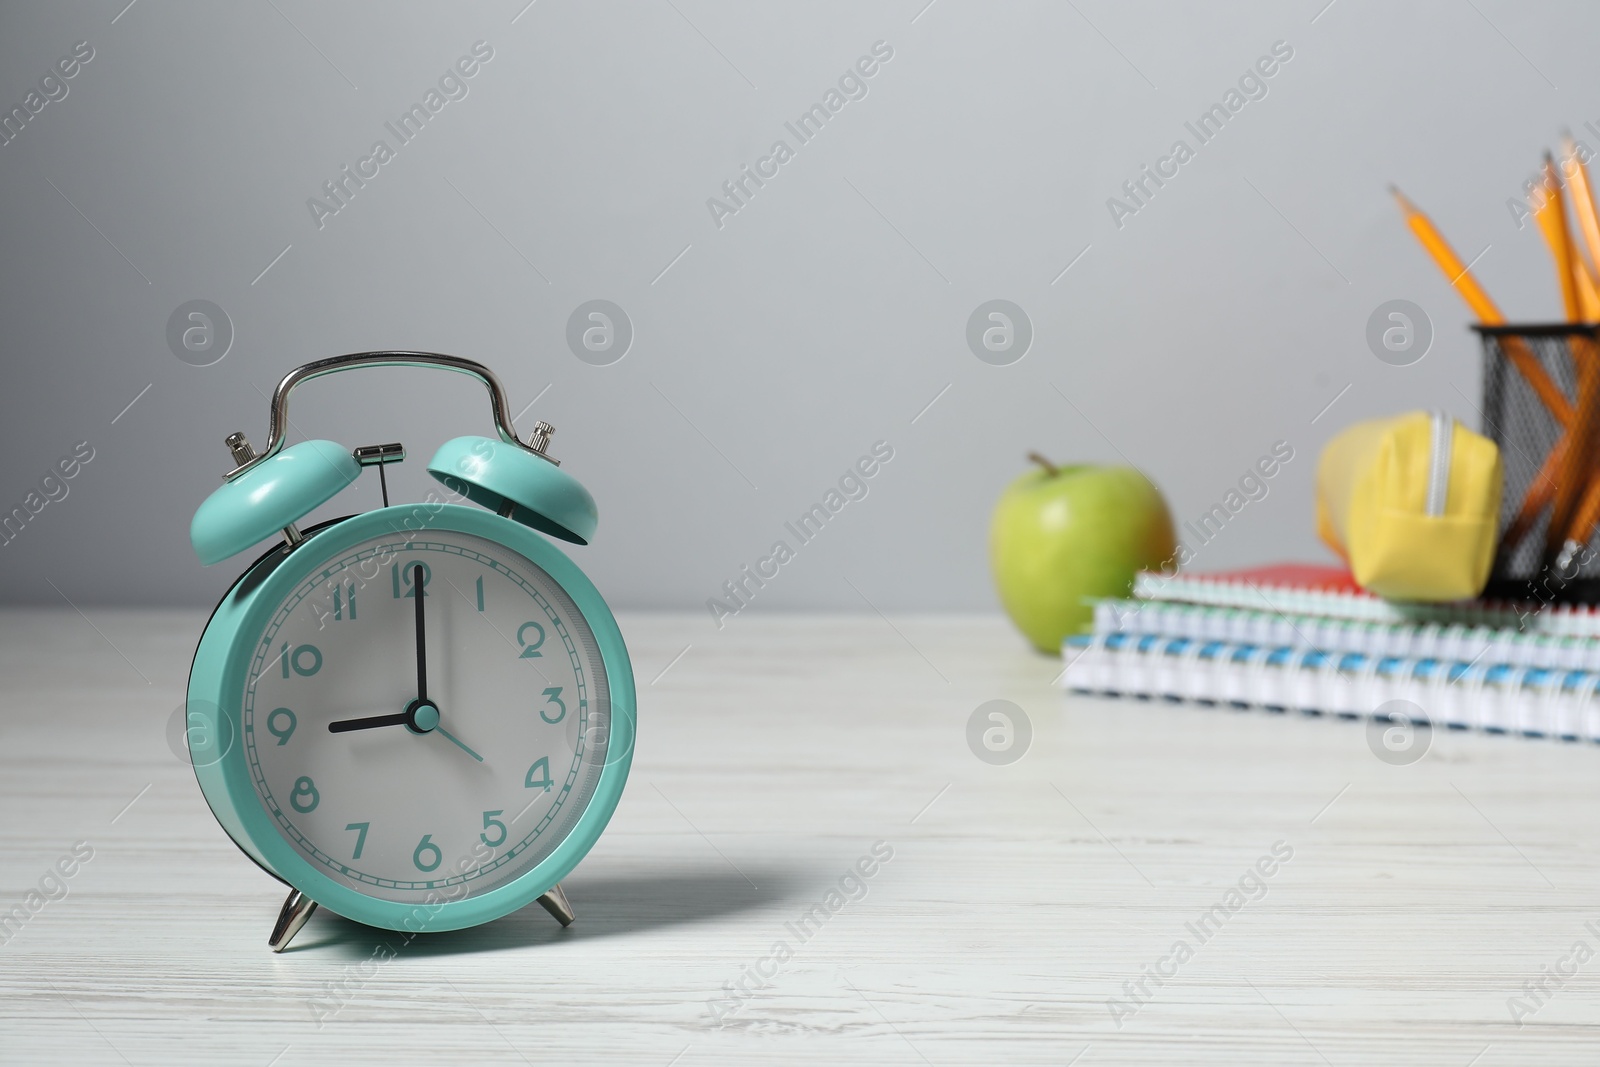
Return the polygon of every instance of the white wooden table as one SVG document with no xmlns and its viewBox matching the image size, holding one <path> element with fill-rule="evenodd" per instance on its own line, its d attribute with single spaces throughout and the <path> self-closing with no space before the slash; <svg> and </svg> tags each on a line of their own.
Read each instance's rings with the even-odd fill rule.
<svg viewBox="0 0 1600 1067">
<path fill-rule="evenodd" d="M 566 883 L 579 922 L 563 931 L 537 906 L 483 928 L 408 943 L 320 912 L 282 956 L 263 943 L 284 892 L 226 842 L 164 732 L 181 699 L 201 613 L 0 612 L 0 913 L 18 903 L 81 840 L 94 854 L 0 949 L 0 1061 L 157 1064 L 498 1063 L 745 1064 L 759 1062 L 954 1064 L 1592 1064 L 1600 1060 L 1600 752 L 1592 747 L 1443 733 L 1420 763 L 1394 767 L 1375 758 L 1358 723 L 1065 697 L 1050 685 L 1061 666 L 1026 650 L 1000 618 L 737 617 L 718 633 L 704 616 L 625 616 L 640 686 L 640 738 L 630 784 L 608 834 Z M 965 740 L 970 713 L 989 699 L 1011 699 L 1032 718 L 1031 750 L 1009 767 L 980 762 Z M 803 941 L 793 930 L 878 841 L 894 855 Z M 1235 912 L 1190 931 L 1278 841 L 1294 851 Z M 1507 1000 L 1558 967 L 1576 971 L 1529 1005 L 1519 1028 Z M 1170 973 L 1134 1004 L 1124 986 L 1150 966 Z"/>
</svg>

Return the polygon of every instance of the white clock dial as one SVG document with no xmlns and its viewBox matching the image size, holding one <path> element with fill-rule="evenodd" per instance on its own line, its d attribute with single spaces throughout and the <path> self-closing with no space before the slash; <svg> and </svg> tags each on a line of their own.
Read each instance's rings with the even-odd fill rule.
<svg viewBox="0 0 1600 1067">
<path fill-rule="evenodd" d="M 241 735 L 258 798 L 286 841 L 327 876 L 369 896 L 401 902 L 463 899 L 507 884 L 548 856 L 569 833 L 593 797 L 609 753 L 611 712 L 605 667 L 594 634 L 566 591 L 546 572 L 521 555 L 485 539 L 446 530 L 371 539 L 321 561 L 276 610 L 256 646 L 243 698 Z M 421 567 L 426 705 L 420 705 L 415 580 Z M 299 550 L 316 552 L 314 539 Z"/>
</svg>

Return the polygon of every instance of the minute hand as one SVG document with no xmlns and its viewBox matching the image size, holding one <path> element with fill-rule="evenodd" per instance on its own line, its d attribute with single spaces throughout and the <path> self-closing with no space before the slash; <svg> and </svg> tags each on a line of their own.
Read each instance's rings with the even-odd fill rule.
<svg viewBox="0 0 1600 1067">
<path fill-rule="evenodd" d="M 426 656 L 423 565 L 419 563 L 414 566 L 412 577 L 412 588 L 415 601 L 414 611 L 416 656 L 417 660 L 417 701 L 422 702 L 427 701 Z"/>
</svg>

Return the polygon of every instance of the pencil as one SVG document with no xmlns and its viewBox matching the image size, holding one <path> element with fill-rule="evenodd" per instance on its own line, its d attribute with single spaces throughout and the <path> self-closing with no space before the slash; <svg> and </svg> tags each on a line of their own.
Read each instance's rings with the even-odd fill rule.
<svg viewBox="0 0 1600 1067">
<path fill-rule="evenodd" d="M 1569 336 L 1568 349 L 1578 387 L 1578 403 L 1574 418 L 1565 435 L 1566 447 L 1558 463 L 1560 475 L 1555 488 L 1551 518 L 1546 531 L 1545 550 L 1548 559 L 1553 561 L 1569 540 L 1587 540 L 1594 521 L 1585 522 L 1584 509 L 1594 471 L 1594 420 L 1600 409 L 1600 383 L 1597 379 L 1596 352 L 1590 337 Z M 1568 322 L 1577 323 L 1585 318 L 1579 275 L 1585 271 L 1568 229 L 1563 188 L 1553 159 L 1547 151 L 1544 161 L 1543 184 L 1534 214 L 1554 258 Z"/>
<path fill-rule="evenodd" d="M 1563 138 L 1563 148 L 1566 158 L 1565 168 L 1571 193 L 1575 218 L 1588 255 L 1582 274 L 1587 276 L 1592 290 L 1600 289 L 1600 278 L 1595 273 L 1600 267 L 1600 214 L 1597 210 L 1587 167 L 1578 155 L 1572 135 L 1568 131 Z M 1596 317 L 1600 317 L 1600 312 L 1595 312 Z"/>
<path fill-rule="evenodd" d="M 1586 489 L 1581 503 L 1578 508 L 1570 539 L 1577 542 L 1580 546 L 1587 545 L 1593 536 L 1596 526 L 1600 524 L 1600 479 L 1591 479 Z"/>
<path fill-rule="evenodd" d="M 1517 514 L 1501 536 L 1500 553 L 1508 558 L 1532 529 L 1538 519 L 1555 495 L 1555 479 L 1562 465 L 1569 439 L 1564 432 L 1547 454 L 1540 468 L 1528 485 Z"/>
<path fill-rule="evenodd" d="M 1544 161 L 1543 185 L 1537 192 L 1533 215 L 1550 249 L 1555 265 L 1567 322 L 1579 322 L 1581 317 L 1575 272 L 1574 251 L 1568 226 L 1562 189 L 1552 158 L 1547 151 Z"/>
<path fill-rule="evenodd" d="M 1392 184 L 1389 189 L 1403 211 L 1408 226 L 1447 278 L 1484 325 L 1503 325 L 1506 320 L 1497 307 L 1429 219 Z M 1535 355 L 1520 338 L 1509 336 L 1501 338 L 1502 347 L 1509 359 L 1553 416 L 1565 427 L 1573 421 L 1573 407 L 1546 372 Z"/>
<path fill-rule="evenodd" d="M 1600 322 L 1600 278 L 1596 274 L 1596 267 L 1600 265 L 1600 214 L 1597 209 L 1587 167 L 1577 152 L 1577 147 L 1570 132 L 1563 132 L 1564 164 L 1577 228 L 1583 240 L 1587 257 L 1574 252 L 1574 272 L 1583 322 Z M 1575 511 L 1573 521 L 1567 532 L 1567 538 L 1586 546 L 1600 523 L 1600 482 L 1591 471 L 1589 482 Z M 1590 345 L 1591 355 L 1585 362 L 1589 374 L 1600 373 Z"/>
</svg>

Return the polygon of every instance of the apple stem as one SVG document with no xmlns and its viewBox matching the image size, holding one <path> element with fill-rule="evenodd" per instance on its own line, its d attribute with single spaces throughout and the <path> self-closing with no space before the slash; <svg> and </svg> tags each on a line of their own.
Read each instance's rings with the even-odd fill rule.
<svg viewBox="0 0 1600 1067">
<path fill-rule="evenodd" d="M 1053 476 L 1057 473 L 1058 469 L 1055 465 L 1036 451 L 1028 453 L 1026 458 L 1042 467 L 1049 475 Z"/>
</svg>

